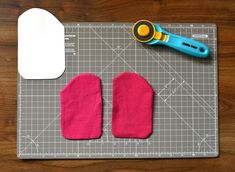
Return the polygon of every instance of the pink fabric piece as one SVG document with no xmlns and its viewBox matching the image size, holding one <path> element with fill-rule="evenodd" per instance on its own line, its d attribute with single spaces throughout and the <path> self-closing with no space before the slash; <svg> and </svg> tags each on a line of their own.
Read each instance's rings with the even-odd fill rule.
<svg viewBox="0 0 235 172">
<path fill-rule="evenodd" d="M 147 138 L 152 132 L 152 123 L 153 103 L 153 99 L 154 91 L 145 79 L 141 76 L 135 73 L 129 72 L 125 72 L 113 78 L 113 95 L 112 100 L 113 98 L 112 121 L 112 133 L 115 137 L 122 138 Z"/>
<path fill-rule="evenodd" d="M 102 102 L 101 83 L 100 79 L 96 75 L 90 74 L 82 74 L 77 76 L 68 83 L 65 87 L 60 93 L 61 118 L 61 128 L 63 137 L 67 139 L 90 139 L 99 138 L 102 133 Z"/>
</svg>

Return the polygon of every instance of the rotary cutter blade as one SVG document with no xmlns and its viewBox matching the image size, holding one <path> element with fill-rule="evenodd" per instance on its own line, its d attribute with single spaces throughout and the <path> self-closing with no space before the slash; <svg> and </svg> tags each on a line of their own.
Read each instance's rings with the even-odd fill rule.
<svg viewBox="0 0 235 172">
<path fill-rule="evenodd" d="M 135 39 L 140 42 L 145 43 L 149 45 L 165 45 L 169 47 L 173 48 L 179 51 L 192 56 L 202 58 L 207 58 L 209 55 L 210 50 L 209 49 L 206 45 L 198 41 L 192 39 L 177 35 L 171 33 L 166 31 L 157 24 L 151 22 L 147 20 L 138 20 L 134 25 L 132 29 L 132 32 Z"/>
</svg>

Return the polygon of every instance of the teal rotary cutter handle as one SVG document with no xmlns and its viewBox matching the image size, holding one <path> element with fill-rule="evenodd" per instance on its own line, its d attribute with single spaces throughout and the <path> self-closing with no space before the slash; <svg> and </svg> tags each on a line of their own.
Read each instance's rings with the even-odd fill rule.
<svg viewBox="0 0 235 172">
<path fill-rule="evenodd" d="M 188 38 L 170 33 L 161 28 L 158 24 L 150 22 L 151 21 L 145 20 L 138 20 L 134 25 L 132 29 L 132 34 L 133 32 L 134 37 L 137 41 L 145 43 L 149 45 L 165 45 L 169 47 L 173 48 L 181 52 L 189 55 L 192 56 L 200 58 L 207 58 L 209 55 L 210 50 L 209 49 L 206 45 L 198 41 Z"/>
</svg>

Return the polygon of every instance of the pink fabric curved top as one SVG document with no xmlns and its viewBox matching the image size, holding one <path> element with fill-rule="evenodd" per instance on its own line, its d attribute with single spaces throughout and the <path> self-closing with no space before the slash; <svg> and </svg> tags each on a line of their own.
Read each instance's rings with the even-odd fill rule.
<svg viewBox="0 0 235 172">
<path fill-rule="evenodd" d="M 92 74 L 81 74 L 76 77 L 70 81 L 60 93 L 61 118 L 61 124 L 62 134 L 64 138 L 71 139 L 88 139 L 99 138 L 102 133 L 102 104 L 101 87 L 101 83 L 100 78 Z"/>
<path fill-rule="evenodd" d="M 152 121 L 153 103 L 153 99 L 154 91 L 145 79 L 141 76 L 135 73 L 129 72 L 125 72 L 113 78 L 113 95 L 112 100 L 113 98 L 112 121 L 112 133 L 115 137 L 122 138 L 147 138 L 152 132 Z"/>
</svg>

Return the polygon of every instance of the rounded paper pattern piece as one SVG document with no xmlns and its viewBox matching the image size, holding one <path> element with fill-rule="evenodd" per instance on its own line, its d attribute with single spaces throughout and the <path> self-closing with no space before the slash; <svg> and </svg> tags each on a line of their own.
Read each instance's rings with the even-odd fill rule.
<svg viewBox="0 0 235 172">
<path fill-rule="evenodd" d="M 65 70 L 65 54 L 64 31 L 64 25 L 53 15 L 49 12 L 45 10 L 37 8 L 33 8 L 26 11 L 18 17 L 18 70 L 21 76 L 26 79 L 53 79 L 57 78 L 62 75 Z"/>
<path fill-rule="evenodd" d="M 81 74 L 76 77 L 70 81 L 60 93 L 61 118 L 61 124 L 62 134 L 64 138 L 71 139 L 92 139 L 99 138 L 102 133 L 102 98 L 101 83 L 100 79 L 96 75 L 90 74 Z"/>
<path fill-rule="evenodd" d="M 115 137 L 120 138 L 147 138 L 152 132 L 152 121 L 153 105 L 153 101 L 154 91 L 145 79 L 141 76 L 135 73 L 129 72 L 125 72 L 113 78 L 113 94 L 112 101 L 113 99 L 112 118 L 112 133 Z"/>
</svg>

